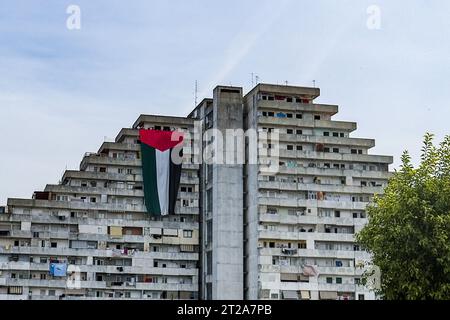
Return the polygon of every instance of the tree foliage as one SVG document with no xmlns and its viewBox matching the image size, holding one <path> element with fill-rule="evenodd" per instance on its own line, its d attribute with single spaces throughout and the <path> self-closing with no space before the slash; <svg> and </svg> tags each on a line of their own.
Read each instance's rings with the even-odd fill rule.
<svg viewBox="0 0 450 320">
<path fill-rule="evenodd" d="M 377 292 L 385 299 L 450 299 L 450 136 L 446 136 L 444 140 L 436 147 L 433 143 L 433 135 L 427 133 L 424 138 L 421 158 L 421 162 L 417 168 L 412 165 L 410 155 L 405 151 L 402 156 L 402 164 L 399 170 L 395 171 L 382 195 L 375 196 L 373 203 L 368 206 L 368 224 L 357 234 L 357 241 L 368 251 L 372 254 L 373 264 L 379 267 L 381 272 L 381 287 Z"/>
</svg>

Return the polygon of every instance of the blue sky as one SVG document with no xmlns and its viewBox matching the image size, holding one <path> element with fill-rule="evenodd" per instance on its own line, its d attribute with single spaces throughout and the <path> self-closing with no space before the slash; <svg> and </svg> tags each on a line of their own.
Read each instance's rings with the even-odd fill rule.
<svg viewBox="0 0 450 320">
<path fill-rule="evenodd" d="M 140 113 L 186 115 L 194 106 L 194 82 L 199 81 L 199 99 L 211 95 L 213 87 L 218 84 L 243 86 L 246 91 L 251 87 L 251 72 L 257 74 L 262 82 L 311 86 L 314 79 L 322 94 L 317 102 L 337 104 L 341 107 L 336 120 L 358 121 L 358 129 L 352 136 L 374 138 L 378 141 L 372 153 L 394 155 L 396 168 L 401 152 L 407 148 L 417 160 L 424 131 L 435 133 L 438 141 L 449 132 L 450 64 L 450 3 L 443 1 L 288 0 L 276 1 L 242 1 L 171 0 L 157 1 L 55 0 L 51 1 L 3 0 L 0 6 L 0 180 L 0 204 L 4 204 L 7 197 L 30 197 L 33 191 L 41 189 L 48 183 L 57 183 L 65 168 L 76 169 L 85 151 L 95 151 L 105 139 L 114 138 L 120 128 L 130 126 Z M 66 7 L 76 3 L 81 9 L 81 30 L 66 29 Z M 381 30 L 367 29 L 367 7 L 377 5 L 381 11 Z"/>
</svg>

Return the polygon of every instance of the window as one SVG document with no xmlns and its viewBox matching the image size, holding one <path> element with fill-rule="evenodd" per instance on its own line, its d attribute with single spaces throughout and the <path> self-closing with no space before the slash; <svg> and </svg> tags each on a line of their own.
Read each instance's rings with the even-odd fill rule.
<svg viewBox="0 0 450 320">
<path fill-rule="evenodd" d="M 211 275 L 212 273 L 213 266 L 213 262 L 212 251 L 208 251 L 206 255 L 207 269 L 207 275 Z"/>
<path fill-rule="evenodd" d="M 359 149 L 358 152 L 358 154 L 362 154 L 362 150 Z"/>
<path fill-rule="evenodd" d="M 340 211 L 337 211 L 336 209 L 335 213 L 335 217 L 339 218 L 340 216 Z"/>
<path fill-rule="evenodd" d="M 118 171 L 119 174 L 123 174 L 124 170 L 121 168 L 119 168 Z"/>
<path fill-rule="evenodd" d="M 338 284 L 342 284 L 342 278 L 341 277 L 337 277 L 336 279 L 336 283 Z"/>
<path fill-rule="evenodd" d="M 358 300 L 365 300 L 365 295 L 363 294 L 358 294 Z"/>
<path fill-rule="evenodd" d="M 293 102 L 293 98 L 291 97 L 287 97 L 286 100 L 288 102 Z"/>
<path fill-rule="evenodd" d="M 343 137 L 345 136 L 344 133 L 340 133 L 340 137 L 344 138 Z"/>
<path fill-rule="evenodd" d="M 212 220 L 207 220 L 206 227 L 206 240 L 207 244 L 211 243 L 213 240 L 213 225 Z"/>
<path fill-rule="evenodd" d="M 354 281 L 356 285 L 359 285 L 361 283 L 361 279 L 359 278 L 355 278 Z"/>
<path fill-rule="evenodd" d="M 94 197 L 91 197 L 90 200 L 91 203 L 96 203 L 97 201 L 98 200 Z"/>
<path fill-rule="evenodd" d="M 106 173 L 107 169 L 106 171 L 106 167 L 100 167 L 100 170 L 98 170 L 102 173 Z"/>
<path fill-rule="evenodd" d="M 274 112 L 268 112 L 268 116 L 273 117 L 274 117 Z M 273 96 L 272 99 L 273 101 Z M 269 98 L 269 100 L 270 100 L 270 99 Z"/>
<path fill-rule="evenodd" d="M 302 117 L 303 119 L 302 114 L 296 114 L 296 118 L 298 119 L 302 119 Z"/>
<path fill-rule="evenodd" d="M 57 242 L 51 242 L 51 248 L 57 248 Z"/>
<path fill-rule="evenodd" d="M 303 149 L 302 145 L 297 145 L 296 148 L 297 151 L 302 151 Z"/>
<path fill-rule="evenodd" d="M 358 213 L 353 212 L 355 213 L 353 213 L 353 218 L 358 218 Z"/>
<path fill-rule="evenodd" d="M 289 118 L 293 118 L 293 114 L 291 113 L 286 113 L 286 117 Z"/>
<path fill-rule="evenodd" d="M 265 111 L 263 111 L 262 114 L 265 118 L 267 116 L 267 112 Z"/>
<path fill-rule="evenodd" d="M 297 129 L 296 132 L 297 135 L 302 135 L 303 133 L 301 129 Z"/>
<path fill-rule="evenodd" d="M 327 277 L 326 280 L 327 285 L 328 284 L 332 284 L 333 282 L 333 278 L 331 277 Z"/>
<path fill-rule="evenodd" d="M 351 149 L 351 154 L 357 154 L 357 150 L 355 149 Z"/>
<path fill-rule="evenodd" d="M 330 148 L 328 147 L 326 147 L 322 150 L 325 152 L 330 152 Z"/>
<path fill-rule="evenodd" d="M 293 129 L 287 129 L 287 134 L 293 134 Z"/>
<path fill-rule="evenodd" d="M 131 175 L 132 173 L 133 175 L 133 170 L 131 169 L 127 169 L 127 174 Z"/>
<path fill-rule="evenodd" d="M 333 153 L 339 153 L 339 148 L 333 148 Z"/>
<path fill-rule="evenodd" d="M 287 145 L 287 150 L 293 150 L 293 145 Z"/>
<path fill-rule="evenodd" d="M 323 132 L 323 136 L 329 136 L 329 132 Z"/>
<path fill-rule="evenodd" d="M 183 230 L 183 237 L 186 238 L 192 238 L 193 234 L 193 231 L 191 230 Z"/>
<path fill-rule="evenodd" d="M 315 115 L 314 118 L 314 120 L 321 120 L 321 116 L 319 115 Z"/>
<path fill-rule="evenodd" d="M 333 132 L 333 137 L 339 137 L 339 133 L 337 132 Z"/>
<path fill-rule="evenodd" d="M 298 243 L 298 248 L 301 249 L 305 249 L 307 248 L 306 243 L 306 241 L 302 241 Z"/>
</svg>

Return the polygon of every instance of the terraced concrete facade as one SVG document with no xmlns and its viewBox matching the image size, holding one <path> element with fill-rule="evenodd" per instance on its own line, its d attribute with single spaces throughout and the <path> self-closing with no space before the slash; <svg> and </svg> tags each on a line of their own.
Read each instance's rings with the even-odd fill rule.
<svg viewBox="0 0 450 320">
<path fill-rule="evenodd" d="M 363 264 L 371 258 L 355 242 L 354 236 L 367 222 L 365 209 L 374 194 L 382 192 L 387 183 L 392 156 L 369 155 L 369 149 L 375 145 L 375 140 L 352 137 L 357 123 L 332 120 L 339 106 L 314 103 L 321 90 L 314 88 L 259 84 L 244 96 L 240 87 L 218 86 L 213 93 L 213 98 L 204 100 L 186 117 L 141 115 L 131 127 L 120 131 L 114 142 L 105 142 L 97 152 L 85 154 L 78 171 L 66 171 L 58 184 L 48 185 L 30 199 L 9 199 L 6 207 L 0 209 L 0 299 L 313 299 L 375 299 L 374 293 L 360 285 Z M 163 217 L 152 217 L 145 212 L 138 128 L 169 130 L 178 129 L 190 134 L 191 139 L 185 150 L 178 204 L 174 214 Z M 244 162 L 231 164 L 209 163 L 203 155 L 213 141 L 207 134 L 212 129 L 254 131 L 257 135 L 276 134 L 277 139 L 266 141 L 249 139 L 239 148 L 224 151 L 224 157 L 237 158 L 244 153 Z M 259 156 L 256 163 L 249 161 L 253 148 L 259 153 L 276 151 L 276 173 L 264 170 L 268 161 L 274 164 L 274 160 Z M 68 268 L 64 272 L 52 270 L 52 266 Z"/>
</svg>

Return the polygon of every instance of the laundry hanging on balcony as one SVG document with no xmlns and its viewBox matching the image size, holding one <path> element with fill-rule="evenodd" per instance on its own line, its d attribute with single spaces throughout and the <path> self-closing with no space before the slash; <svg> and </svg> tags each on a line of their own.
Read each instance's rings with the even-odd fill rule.
<svg viewBox="0 0 450 320">
<path fill-rule="evenodd" d="M 139 133 L 141 145 L 144 192 L 145 203 L 148 213 L 156 216 L 174 214 L 175 207 L 180 181 L 182 164 L 181 164 L 183 136 L 180 132 L 141 129 Z M 179 163 L 174 163 L 173 159 L 177 159 Z"/>
<path fill-rule="evenodd" d="M 63 263 L 51 263 L 49 272 L 50 274 L 51 275 L 55 277 L 65 277 L 67 274 L 67 264 Z"/>
</svg>

